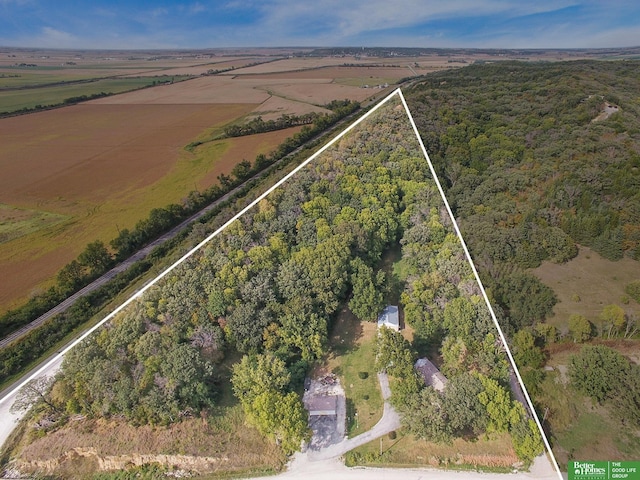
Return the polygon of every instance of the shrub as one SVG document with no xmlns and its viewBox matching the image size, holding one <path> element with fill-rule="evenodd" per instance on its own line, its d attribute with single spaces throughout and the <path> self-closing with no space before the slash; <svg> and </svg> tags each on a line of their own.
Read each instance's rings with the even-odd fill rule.
<svg viewBox="0 0 640 480">
<path fill-rule="evenodd" d="M 632 282 L 625 286 L 625 292 L 632 298 L 637 302 L 640 303 L 640 280 L 637 280 Z"/>
</svg>

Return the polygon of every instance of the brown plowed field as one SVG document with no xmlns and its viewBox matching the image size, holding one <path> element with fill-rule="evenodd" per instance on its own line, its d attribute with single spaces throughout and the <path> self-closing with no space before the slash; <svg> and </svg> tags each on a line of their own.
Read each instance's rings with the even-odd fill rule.
<svg viewBox="0 0 640 480">
<path fill-rule="evenodd" d="M 337 99 L 364 100 L 381 91 L 361 88 L 359 79 L 405 77 L 404 69 L 381 67 L 337 68 L 350 59 L 326 58 L 321 59 L 285 59 L 223 75 L 207 76 L 94 100 L 80 105 L 0 120 L 3 147 L 0 151 L 0 199 L 5 215 L 0 247 L 0 278 L 12 280 L 0 285 L 0 312 L 20 304 L 33 292 L 52 283 L 58 270 L 78 255 L 87 244 L 97 239 L 108 242 L 123 228 L 131 228 L 152 209 L 179 201 L 196 188 L 202 190 L 214 184 L 221 173 L 228 174 L 236 163 L 244 159 L 252 161 L 258 153 L 268 153 L 299 128 L 209 143 L 226 123 L 260 115 L 267 120 L 285 114 L 296 115 L 328 111 L 320 106 Z M 62 62 L 76 62 L 72 74 L 90 73 L 95 66 L 96 71 L 123 74 L 201 73 L 201 69 L 238 67 L 259 59 L 251 57 L 174 58 L 157 62 L 139 58 L 85 56 L 69 53 Z M 330 65 L 320 70 L 270 75 L 235 75 L 241 72 L 265 73 Z M 184 147 L 195 140 L 206 141 L 192 153 L 185 152 Z M 19 58 L 10 61 L 36 61 Z"/>
<path fill-rule="evenodd" d="M 226 123 L 250 112 L 256 105 L 247 103 L 222 105 L 83 105 L 0 120 L 3 142 L 0 154 L 0 204 L 70 216 L 68 220 L 47 228 L 36 228 L 28 235 L 0 244 L 0 278 L 12 280 L 2 283 L 0 290 L 0 311 L 23 300 L 38 286 L 43 286 L 63 266 L 78 255 L 87 243 L 99 238 L 107 242 L 117 235 L 117 228 L 130 228 L 153 208 L 178 201 L 196 186 L 201 187 L 221 173 L 228 173 L 238 160 L 227 155 L 195 157 L 183 151 L 183 147 L 208 128 Z M 262 141 L 274 148 L 290 132 L 282 131 Z M 223 154 L 231 150 L 235 140 L 218 150 Z M 253 160 L 255 155 L 244 152 L 246 158 Z"/>
<path fill-rule="evenodd" d="M 92 101 L 92 104 L 199 104 L 226 103 L 237 103 L 258 104 L 268 99 L 268 94 L 253 88 L 266 82 L 257 80 L 250 82 L 238 81 L 226 76 L 210 76 L 159 87 L 140 90 L 119 95 L 104 98 Z"/>
<path fill-rule="evenodd" d="M 228 122 L 251 111 L 256 105 L 109 105 L 85 104 L 63 109 L 1 120 L 3 147 L 0 151 L 0 202 L 27 207 L 36 206 L 53 199 L 99 203 L 116 192 L 146 186 L 158 180 L 169 172 L 182 148 L 198 134 L 214 125 Z"/>
<path fill-rule="evenodd" d="M 231 68 L 240 68 L 248 64 L 258 62 L 264 62 L 263 58 L 251 58 L 244 57 L 236 59 L 216 59 L 216 58 L 197 60 L 192 60 L 184 65 L 173 68 L 162 68 L 162 70 L 154 70 L 147 73 L 136 73 L 128 76 L 143 76 L 166 75 L 200 75 L 206 73 L 210 70 L 225 70 Z M 200 64 L 196 65 L 190 65 L 195 62 Z"/>
<path fill-rule="evenodd" d="M 372 95 L 372 90 L 333 83 L 331 78 L 296 78 L 297 73 L 292 73 L 290 78 L 272 78 L 218 76 L 204 77 L 184 82 L 136 91 L 94 100 L 88 103 L 101 105 L 160 104 L 201 104 L 224 103 L 243 103 L 260 104 L 268 100 L 272 91 L 277 96 L 301 102 L 319 105 L 335 99 L 343 99 L 362 100 Z M 307 113 L 291 104 L 286 113 L 291 114 Z"/>
<path fill-rule="evenodd" d="M 284 72 L 335 65 L 344 65 L 342 64 L 353 62 L 353 57 L 346 58 L 330 57 L 320 57 L 304 58 L 289 58 L 265 64 L 257 65 L 240 69 L 235 73 L 242 74 L 261 74 L 275 72 Z"/>
<path fill-rule="evenodd" d="M 360 78 L 364 80 L 371 78 L 386 77 L 392 79 L 399 79 L 414 75 L 407 67 L 392 67 L 368 66 L 348 67 L 332 66 L 330 67 L 318 68 L 300 71 L 255 74 L 251 75 L 252 78 L 275 79 L 327 79 L 350 78 Z"/>
</svg>

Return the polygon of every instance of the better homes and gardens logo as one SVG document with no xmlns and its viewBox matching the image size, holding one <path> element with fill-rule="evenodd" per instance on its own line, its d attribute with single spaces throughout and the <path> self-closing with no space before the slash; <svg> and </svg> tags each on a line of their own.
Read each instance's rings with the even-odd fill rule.
<svg viewBox="0 0 640 480">
<path fill-rule="evenodd" d="M 608 466 L 607 462 L 597 462 L 575 461 L 569 463 L 569 472 L 574 474 L 568 478 L 575 480 L 608 480 Z"/>
<path fill-rule="evenodd" d="M 612 480 L 616 479 L 633 480 L 640 480 L 640 462 L 634 461 L 572 461 L 568 463 L 568 480 Z"/>
</svg>

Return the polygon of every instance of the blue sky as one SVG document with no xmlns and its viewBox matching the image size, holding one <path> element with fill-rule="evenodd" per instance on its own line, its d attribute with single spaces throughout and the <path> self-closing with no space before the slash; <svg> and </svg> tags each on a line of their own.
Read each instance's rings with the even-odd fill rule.
<svg viewBox="0 0 640 480">
<path fill-rule="evenodd" d="M 0 0 L 0 46 L 68 48 L 203 48 L 255 46 L 396 46 L 419 47 L 566 48 L 640 46 L 640 2 L 635 0 L 340 0 L 183 0 Z"/>
</svg>

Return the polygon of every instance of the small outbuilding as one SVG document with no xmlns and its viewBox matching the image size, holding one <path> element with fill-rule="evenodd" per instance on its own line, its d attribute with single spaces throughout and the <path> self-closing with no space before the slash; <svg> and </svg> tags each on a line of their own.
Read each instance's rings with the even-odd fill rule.
<svg viewBox="0 0 640 480">
<path fill-rule="evenodd" d="M 397 306 L 388 305 L 383 311 L 378 318 L 378 328 L 383 326 L 391 329 L 396 331 L 400 331 L 399 316 L 399 311 Z"/>
<path fill-rule="evenodd" d="M 431 386 L 436 390 L 441 392 L 445 389 L 447 381 L 446 377 L 442 374 L 436 366 L 426 358 L 420 358 L 415 363 L 414 367 L 423 378 L 426 385 Z"/>
<path fill-rule="evenodd" d="M 337 396 L 333 395 L 329 396 L 314 396 L 309 399 L 307 405 L 308 410 L 311 417 L 316 416 L 337 416 Z"/>
</svg>

